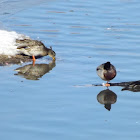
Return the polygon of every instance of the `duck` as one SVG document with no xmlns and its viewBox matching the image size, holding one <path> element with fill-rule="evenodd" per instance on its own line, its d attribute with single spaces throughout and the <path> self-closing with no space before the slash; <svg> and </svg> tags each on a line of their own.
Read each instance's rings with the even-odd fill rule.
<svg viewBox="0 0 140 140">
<path fill-rule="evenodd" d="M 109 86 L 111 85 L 108 83 L 109 81 L 115 78 L 117 73 L 116 70 L 115 66 L 110 63 L 111 62 L 108 62 L 104 63 L 98 66 L 96 70 L 97 71 L 97 75 L 103 80 L 108 82 L 107 83 L 104 85 L 108 87 Z"/>
<path fill-rule="evenodd" d="M 55 60 L 56 53 L 53 51 L 51 45 L 50 48 L 45 47 L 45 46 L 42 42 L 37 40 L 25 39 L 21 40 L 17 39 L 16 42 L 18 46 L 17 49 L 19 54 L 23 54 L 28 56 L 32 56 L 33 61 L 33 65 L 35 64 L 36 58 L 34 57 L 41 56 L 41 57 L 49 55 L 51 57 L 52 57 L 53 60 Z"/>
</svg>

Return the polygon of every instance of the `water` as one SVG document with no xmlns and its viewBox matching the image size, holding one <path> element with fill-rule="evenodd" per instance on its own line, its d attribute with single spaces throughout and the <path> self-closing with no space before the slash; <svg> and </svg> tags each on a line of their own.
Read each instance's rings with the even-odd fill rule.
<svg viewBox="0 0 140 140">
<path fill-rule="evenodd" d="M 121 0 L 111 1 L 73 0 L 57 0 L 55 1 L 43 1 L 38 4 L 25 6 L 27 1 L 21 3 L 25 5 L 24 9 L 19 8 L 18 4 L 12 9 L 21 9 L 11 14 L 1 15 L 1 22 L 7 30 L 12 30 L 31 37 L 31 38 L 41 40 L 48 48 L 51 44 L 57 55 L 55 64 L 51 65 L 52 61 L 47 56 L 37 60 L 36 64 L 47 64 L 45 71 L 38 80 L 33 80 L 24 75 L 17 75 L 16 68 L 32 64 L 30 63 L 25 63 L 21 66 L 15 65 L 0 67 L 0 72 L 1 76 L 0 87 L 0 136 L 3 140 L 12 139 L 14 140 L 19 139 L 32 139 L 36 140 L 40 139 L 59 140 L 73 140 L 112 139 L 119 139 L 136 140 L 140 138 L 139 130 L 140 128 L 140 113 L 139 109 L 140 104 L 139 100 L 140 96 L 139 92 L 121 91 L 122 87 L 109 87 L 112 92 L 110 99 L 115 100 L 111 107 L 110 112 L 105 108 L 103 104 L 99 103 L 97 98 L 100 92 L 107 89 L 104 87 L 92 87 L 87 85 L 104 83 L 96 74 L 96 67 L 102 63 L 110 61 L 116 66 L 117 72 L 117 76 L 111 82 L 123 82 L 139 80 L 139 74 L 138 72 L 140 67 L 139 63 L 140 51 L 139 31 L 140 23 L 139 15 L 140 9 L 140 4 L 138 0 Z M 104 93 L 100 94 L 101 100 Z M 49 65 L 53 66 L 48 68 Z"/>
</svg>

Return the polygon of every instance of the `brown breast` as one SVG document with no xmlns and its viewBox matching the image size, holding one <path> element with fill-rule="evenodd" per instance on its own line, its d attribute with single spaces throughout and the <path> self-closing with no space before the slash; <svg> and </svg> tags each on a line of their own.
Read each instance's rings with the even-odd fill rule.
<svg viewBox="0 0 140 140">
<path fill-rule="evenodd" d="M 108 71 L 105 73 L 104 74 L 105 79 L 108 81 L 112 80 L 116 75 L 116 71 L 114 70 L 112 71 Z"/>
</svg>

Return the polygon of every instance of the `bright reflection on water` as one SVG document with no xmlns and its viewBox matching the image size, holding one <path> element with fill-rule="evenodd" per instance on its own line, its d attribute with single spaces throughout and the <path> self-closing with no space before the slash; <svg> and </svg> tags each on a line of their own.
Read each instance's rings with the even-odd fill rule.
<svg viewBox="0 0 140 140">
<path fill-rule="evenodd" d="M 102 87 L 86 86 L 84 85 L 99 84 L 103 82 L 96 74 L 96 67 L 105 62 L 109 61 L 117 68 L 117 75 L 111 82 L 125 82 L 139 80 L 140 59 L 140 35 L 139 31 L 140 25 L 140 20 L 139 16 L 140 10 L 140 4 L 139 0 L 126 0 L 106 1 L 102 0 L 98 1 L 88 0 L 58 0 L 51 2 L 46 2 L 36 5 L 27 7 L 22 10 L 11 15 L 2 17 L 1 22 L 9 29 L 30 36 L 31 38 L 41 40 L 47 46 L 53 46 L 53 49 L 56 53 L 56 63 L 52 62 L 46 57 L 37 60 L 36 65 L 33 69 L 31 63 L 26 63 L 21 66 L 15 65 L 0 67 L 0 73 L 1 77 L 0 84 L 0 138 L 6 140 L 10 139 L 15 140 L 41 140 L 85 140 L 102 139 L 110 140 L 114 139 L 118 140 L 139 140 L 140 136 L 139 130 L 140 128 L 140 113 L 139 109 L 140 105 L 140 92 L 134 92 L 126 90 L 121 91 L 122 87 L 117 86 L 108 88 Z M 22 71 L 20 72 L 13 71 L 18 68 Z M 19 6 L 14 6 L 15 9 Z"/>
</svg>

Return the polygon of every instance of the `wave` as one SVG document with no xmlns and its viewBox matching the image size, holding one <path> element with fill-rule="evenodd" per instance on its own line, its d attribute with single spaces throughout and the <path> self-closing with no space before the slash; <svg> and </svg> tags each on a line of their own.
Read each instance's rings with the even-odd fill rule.
<svg viewBox="0 0 140 140">
<path fill-rule="evenodd" d="M 17 13 L 18 12 L 26 9 L 39 4 L 43 3 L 45 0 L 1 0 L 0 3 L 0 17 L 1 21 L 5 19 L 6 18 L 7 18 L 13 14 Z"/>
</svg>

